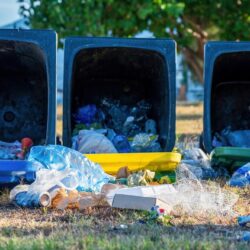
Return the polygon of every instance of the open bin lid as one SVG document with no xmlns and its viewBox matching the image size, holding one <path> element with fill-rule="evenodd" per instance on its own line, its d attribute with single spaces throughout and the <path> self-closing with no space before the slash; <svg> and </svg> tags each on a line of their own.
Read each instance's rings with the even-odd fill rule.
<svg viewBox="0 0 250 250">
<path fill-rule="evenodd" d="M 217 166 L 220 165 L 233 170 L 240 167 L 249 162 L 250 162 L 250 148 L 230 147 L 218 147 L 213 150 L 211 154 L 212 164 Z"/>
</svg>

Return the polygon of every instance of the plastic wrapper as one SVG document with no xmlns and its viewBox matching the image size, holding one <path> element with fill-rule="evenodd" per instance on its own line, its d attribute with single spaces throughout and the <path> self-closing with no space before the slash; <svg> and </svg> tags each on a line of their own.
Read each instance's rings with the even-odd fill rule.
<svg viewBox="0 0 250 250">
<path fill-rule="evenodd" d="M 189 149 L 185 149 L 182 153 L 183 157 L 182 163 L 184 163 L 186 167 L 187 170 L 188 168 L 188 173 L 193 173 L 196 178 L 205 180 L 208 179 L 213 179 L 217 177 L 217 173 L 215 171 L 211 166 L 211 163 L 209 158 L 208 157 L 201 149 L 197 148 L 193 148 Z"/>
<path fill-rule="evenodd" d="M 80 133 L 77 137 L 73 137 L 73 147 L 78 151 L 81 153 L 85 154 L 98 153 L 117 153 L 117 151 L 113 144 L 107 137 L 100 133 L 90 130 L 82 130 L 78 132 Z"/>
<path fill-rule="evenodd" d="M 225 189 L 222 189 L 219 184 L 201 181 L 192 173 L 186 165 L 182 163 L 178 168 L 176 173 L 177 183 L 170 185 L 148 186 L 127 188 L 123 189 L 110 191 L 107 196 L 107 200 L 111 206 L 112 205 L 116 195 L 123 195 L 136 197 L 133 199 L 127 197 L 131 204 L 131 209 L 135 208 L 134 202 L 135 203 L 142 197 L 154 198 L 158 199 L 157 203 L 162 205 L 160 206 L 166 208 L 168 212 L 176 213 L 179 215 L 185 214 L 194 215 L 202 214 L 203 217 L 209 217 L 212 215 L 223 216 L 226 214 L 231 215 L 235 215 L 233 209 L 234 204 L 236 203 L 239 196 Z M 124 204 L 128 208 L 127 204 L 125 201 Z M 123 201 L 126 197 L 122 197 Z M 149 202 L 146 198 L 145 201 Z"/>
<path fill-rule="evenodd" d="M 177 192 L 177 197 L 170 196 L 165 198 L 167 202 L 171 204 L 174 208 L 180 207 L 183 212 L 190 214 L 202 213 L 204 216 L 214 214 L 220 215 L 229 214 L 234 215 L 233 207 L 238 199 L 238 195 L 220 187 L 219 183 L 213 182 L 207 182 L 199 180 L 195 174 L 190 171 L 189 167 L 185 163 L 181 163 L 178 167 L 176 171 L 176 182 L 177 183 L 173 184 Z"/>
<path fill-rule="evenodd" d="M 22 150 L 22 146 L 20 142 L 19 141 L 11 142 L 6 142 L 0 141 L 0 159 L 15 159 L 17 154 L 21 152 Z"/>
<path fill-rule="evenodd" d="M 78 191 L 90 191 L 99 192 L 104 184 L 108 182 L 111 177 L 104 173 L 103 169 L 97 164 L 92 162 L 80 153 L 72 149 L 58 145 L 50 145 L 48 146 L 38 146 L 32 147 L 29 155 L 28 160 L 37 164 L 38 168 L 42 169 L 55 170 L 50 172 L 40 172 L 43 176 L 42 180 L 45 182 L 41 185 L 50 185 L 50 180 L 52 186 L 55 185 L 57 180 L 64 180 L 59 182 L 64 185 L 65 188 L 70 188 L 72 189 L 77 188 Z M 33 183 L 36 186 L 40 185 L 39 179 L 36 178 L 35 184 Z M 39 170 L 37 173 L 40 174 Z"/>
<path fill-rule="evenodd" d="M 156 141 L 158 140 L 158 136 L 154 135 L 150 135 L 145 133 L 140 133 L 135 136 L 131 144 L 133 151 L 138 152 L 161 152 L 162 150 L 160 144 Z"/>
<path fill-rule="evenodd" d="M 236 170 L 229 181 L 229 185 L 232 186 L 243 187 L 250 186 L 250 163 L 247 163 L 247 164 L 243 166 Z"/>
</svg>

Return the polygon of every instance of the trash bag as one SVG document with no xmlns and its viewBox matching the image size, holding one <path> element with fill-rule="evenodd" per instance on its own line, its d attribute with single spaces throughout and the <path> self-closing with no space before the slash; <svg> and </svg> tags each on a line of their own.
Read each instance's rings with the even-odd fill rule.
<svg viewBox="0 0 250 250">
<path fill-rule="evenodd" d="M 245 187 L 250 185 L 250 163 L 247 163 L 247 164 L 236 170 L 229 181 L 229 184 L 230 186 Z"/>
<path fill-rule="evenodd" d="M 74 113 L 75 122 L 78 124 L 83 124 L 87 126 L 91 125 L 90 124 L 102 122 L 104 119 L 104 114 L 93 104 L 89 104 L 78 109 L 77 113 L 75 115 Z"/>
<path fill-rule="evenodd" d="M 233 130 L 229 127 L 228 127 L 223 130 L 222 130 L 220 134 L 218 133 L 216 133 L 213 139 L 213 145 L 214 147 L 223 146 L 242 147 L 250 148 L 250 130 L 239 130 L 231 131 Z"/>
<path fill-rule="evenodd" d="M 67 188 L 71 186 L 73 180 L 78 182 L 78 186 L 75 188 L 79 191 L 88 191 L 99 192 L 104 184 L 109 182 L 111 176 L 107 175 L 103 170 L 98 164 L 92 162 L 80 153 L 72 149 L 63 146 L 57 145 L 49 145 L 47 146 L 36 146 L 32 147 L 28 159 L 30 161 L 36 163 L 38 168 L 43 169 L 55 170 L 59 172 L 52 172 L 55 176 L 55 177 L 51 178 L 51 182 L 56 177 L 57 173 L 60 176 L 66 174 L 70 176 L 69 178 L 65 178 L 62 184 Z M 45 181 L 49 179 L 46 176 L 44 180 Z M 72 180 L 72 175 L 74 177 Z"/>
<path fill-rule="evenodd" d="M 73 145 L 76 145 L 76 142 L 78 146 L 74 146 L 76 150 L 83 154 L 100 153 L 117 153 L 117 151 L 113 144 L 107 137 L 100 133 L 90 130 L 80 130 L 77 139 L 77 143 L 76 141 L 75 143 L 75 138 L 73 138 Z"/>
</svg>

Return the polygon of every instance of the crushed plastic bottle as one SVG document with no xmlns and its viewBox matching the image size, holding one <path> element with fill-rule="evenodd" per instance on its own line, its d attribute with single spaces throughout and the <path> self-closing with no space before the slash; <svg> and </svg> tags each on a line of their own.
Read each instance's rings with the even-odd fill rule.
<svg viewBox="0 0 250 250">
<path fill-rule="evenodd" d="M 157 133 L 156 126 L 156 122 L 154 120 L 150 119 L 148 119 L 145 123 L 145 132 L 149 134 L 155 134 Z"/>
<path fill-rule="evenodd" d="M 236 170 L 229 181 L 229 184 L 230 186 L 245 187 L 250 185 L 250 163 L 247 163 L 247 164 L 243 166 Z"/>
<path fill-rule="evenodd" d="M 108 183 L 112 176 L 107 175 L 103 170 L 98 164 L 92 162 L 80 153 L 72 149 L 63 146 L 57 145 L 49 145 L 47 146 L 36 146 L 32 147 L 29 155 L 28 160 L 37 164 L 38 168 L 43 169 L 47 169 L 56 171 L 58 172 L 52 172 L 53 177 L 46 177 L 47 183 L 50 179 L 55 186 L 56 182 L 57 174 L 60 178 L 61 174 L 64 174 L 68 176 L 67 178 L 63 178 L 63 182 L 60 181 L 65 187 L 70 188 L 75 188 L 77 181 L 77 191 L 87 191 L 100 192 L 102 186 L 106 183 Z"/>
<path fill-rule="evenodd" d="M 128 116 L 126 120 L 123 125 L 123 131 L 122 129 L 123 134 L 124 134 L 129 137 L 133 137 L 137 134 L 141 132 L 142 132 L 141 127 L 136 124 L 135 122 L 135 118 L 132 116 Z"/>
</svg>

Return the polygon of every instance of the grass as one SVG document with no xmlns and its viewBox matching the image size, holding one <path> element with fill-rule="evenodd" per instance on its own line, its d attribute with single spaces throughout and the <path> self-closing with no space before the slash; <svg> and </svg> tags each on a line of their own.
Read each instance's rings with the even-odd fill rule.
<svg viewBox="0 0 250 250">
<path fill-rule="evenodd" d="M 62 211 L 47 209 L 22 209 L 9 204 L 8 197 L 8 191 L 3 191 L 0 195 L 0 249 L 249 249 L 249 244 L 238 240 L 245 229 L 237 226 L 237 215 L 229 216 L 209 216 L 202 214 L 203 213 L 190 216 L 186 214 L 171 213 L 171 226 L 167 225 L 161 225 L 154 222 L 147 224 L 142 224 L 141 219 L 145 217 L 143 212 L 114 209 L 105 207 L 89 209 L 80 212 L 69 210 Z M 180 140 L 184 140 L 188 138 L 192 139 L 201 133 L 202 129 L 202 105 L 189 105 L 179 104 L 177 107 L 177 133 Z M 238 194 L 240 198 L 235 206 L 235 211 L 241 215 L 250 214 L 250 188 L 246 189 L 235 189 L 230 188 L 230 190 Z M 58 131 L 59 135 L 61 130 L 61 122 Z M 61 111 L 59 108 L 58 113 L 60 118 Z"/>
</svg>

